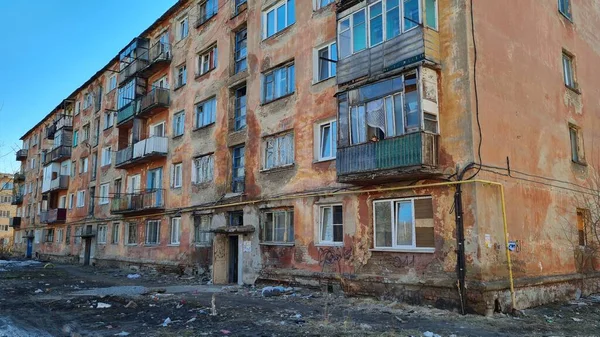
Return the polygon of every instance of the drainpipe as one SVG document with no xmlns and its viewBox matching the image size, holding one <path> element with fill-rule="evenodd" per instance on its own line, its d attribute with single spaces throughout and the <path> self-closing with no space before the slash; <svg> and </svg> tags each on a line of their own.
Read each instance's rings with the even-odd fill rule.
<svg viewBox="0 0 600 337">
<path fill-rule="evenodd" d="M 462 196 L 462 184 L 457 184 L 454 197 L 455 213 L 456 232 L 457 248 L 457 263 L 456 268 L 458 279 L 457 285 L 458 289 L 461 308 L 461 314 L 466 315 L 466 291 L 465 286 L 466 270 L 464 240 L 464 224 L 463 219 Z"/>
</svg>

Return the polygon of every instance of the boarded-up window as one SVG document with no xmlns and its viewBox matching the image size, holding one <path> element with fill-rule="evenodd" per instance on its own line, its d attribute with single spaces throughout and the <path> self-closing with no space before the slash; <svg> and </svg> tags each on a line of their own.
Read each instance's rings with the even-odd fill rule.
<svg viewBox="0 0 600 337">
<path fill-rule="evenodd" d="M 403 199 L 374 201 L 374 210 L 375 214 L 374 218 L 375 248 L 396 248 L 400 249 L 407 248 L 411 249 L 428 248 L 434 248 L 434 228 L 432 199 L 428 197 L 422 198 L 409 198 Z"/>
</svg>

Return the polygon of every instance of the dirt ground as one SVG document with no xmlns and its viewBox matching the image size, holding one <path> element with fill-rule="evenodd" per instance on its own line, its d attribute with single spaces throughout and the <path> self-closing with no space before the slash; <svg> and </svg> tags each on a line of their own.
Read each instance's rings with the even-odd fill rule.
<svg viewBox="0 0 600 337">
<path fill-rule="evenodd" d="M 198 284 L 198 279 L 173 275 L 141 273 L 139 278 L 130 279 L 126 276 L 134 271 L 63 265 L 46 265 L 42 263 L 0 261 L 0 337 L 41 336 L 416 336 L 600 336 L 600 296 L 525 310 L 523 316 L 517 317 L 500 314 L 488 318 L 474 315 L 463 316 L 454 312 L 366 298 L 347 298 L 342 295 L 322 293 L 313 289 L 295 288 L 283 295 L 264 297 L 260 287 L 224 287 Z M 216 316 L 211 305 L 214 296 Z"/>
</svg>

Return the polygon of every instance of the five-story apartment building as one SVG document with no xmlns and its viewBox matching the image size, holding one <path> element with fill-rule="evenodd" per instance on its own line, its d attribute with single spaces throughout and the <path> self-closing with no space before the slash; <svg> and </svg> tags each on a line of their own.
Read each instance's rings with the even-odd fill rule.
<svg viewBox="0 0 600 337">
<path fill-rule="evenodd" d="M 593 90 L 594 79 L 576 70 L 598 61 L 584 13 L 597 11 L 583 1 L 503 5 L 459 0 L 180 0 L 22 137 L 24 148 L 17 153 L 25 176 L 15 187 L 15 202 L 23 219 L 17 241 L 26 255 L 88 264 L 143 265 L 201 274 L 216 283 L 254 284 L 258 279 L 312 285 L 339 285 L 349 293 L 385 295 L 414 302 L 429 301 L 483 312 L 495 308 L 524 307 L 571 295 L 578 287 L 587 292 L 599 287 L 588 266 L 576 263 L 592 242 L 587 214 L 592 210 L 578 201 L 582 191 L 592 191 L 596 154 L 587 155 L 583 146 L 598 138 L 591 125 L 598 121 L 585 90 Z M 541 46 L 534 35 L 519 32 L 499 19 L 533 11 L 541 14 L 536 22 L 523 19 L 531 31 L 550 30 L 554 37 Z M 542 89 L 527 81 L 536 77 L 545 78 Z M 575 251 L 555 248 L 576 240 Z M 545 132 L 529 132 L 534 124 Z M 551 108 L 544 120 L 541 107 Z M 575 230 L 567 236 L 561 225 Z M 553 296 L 542 295 L 552 287 Z"/>
</svg>

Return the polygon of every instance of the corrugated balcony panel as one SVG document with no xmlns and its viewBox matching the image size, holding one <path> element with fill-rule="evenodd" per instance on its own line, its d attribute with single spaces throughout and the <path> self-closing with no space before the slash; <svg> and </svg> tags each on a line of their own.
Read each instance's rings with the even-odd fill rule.
<svg viewBox="0 0 600 337">
<path fill-rule="evenodd" d="M 16 160 L 19 161 L 23 161 L 27 159 L 28 153 L 28 149 L 21 149 L 16 152 Z"/>
<path fill-rule="evenodd" d="M 168 107 L 170 103 L 169 89 L 156 87 L 152 89 L 149 93 L 141 98 L 140 103 L 140 111 L 138 115 L 141 117 L 146 117 L 150 116 L 155 112 L 160 111 L 160 109 Z"/>
<path fill-rule="evenodd" d="M 141 213 L 164 209 L 165 199 L 165 194 L 163 189 L 155 189 L 137 193 L 124 194 L 118 197 L 113 198 L 111 205 L 111 213 L 115 214 L 134 213 Z"/>
<path fill-rule="evenodd" d="M 119 151 L 118 151 L 116 155 L 116 158 L 115 167 L 120 167 L 120 166 L 125 164 L 132 160 L 133 156 L 133 146 L 129 146 Z"/>
<path fill-rule="evenodd" d="M 429 28 L 418 26 L 378 45 L 356 53 L 339 60 L 337 64 L 337 84 L 343 84 L 363 78 L 372 78 L 380 76 L 387 72 L 415 65 L 426 60 L 435 63 L 439 63 L 439 36 L 438 32 Z"/>
<path fill-rule="evenodd" d="M 338 181 L 347 182 L 376 179 L 378 175 L 397 178 L 436 174 L 437 160 L 437 135 L 423 132 L 419 132 L 373 142 L 369 142 L 338 149 L 336 161 Z"/>
<path fill-rule="evenodd" d="M 137 101 L 132 101 L 131 103 L 119 109 L 117 117 L 117 125 L 120 125 L 132 120 L 137 110 L 138 105 Z"/>
</svg>

